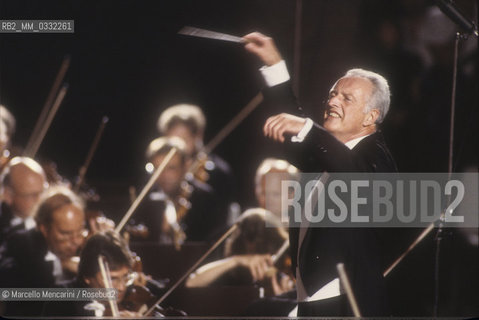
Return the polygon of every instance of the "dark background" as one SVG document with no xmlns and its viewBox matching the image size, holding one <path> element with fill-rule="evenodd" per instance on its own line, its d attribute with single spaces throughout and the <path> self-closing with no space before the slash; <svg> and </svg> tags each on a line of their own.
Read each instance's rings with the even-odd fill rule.
<svg viewBox="0 0 479 320">
<path fill-rule="evenodd" d="M 259 62 L 238 44 L 180 36 L 175 33 L 185 24 L 241 36 L 255 30 L 273 36 L 299 85 L 298 94 L 307 112 L 318 119 L 328 90 L 335 80 L 349 68 L 358 66 L 382 72 L 390 81 L 393 96 L 391 110 L 383 129 L 401 171 L 446 171 L 453 39 L 446 42 L 440 72 L 433 69 L 435 63 L 426 64 L 418 51 L 408 45 L 424 19 L 430 1 L 337 1 L 303 1 L 301 20 L 301 46 L 294 50 L 294 39 L 296 2 L 291 0 L 231 1 L 176 1 L 75 1 L 0 1 L 0 15 L 1 19 L 75 19 L 75 34 L 0 34 L 0 101 L 12 111 L 18 122 L 13 144 L 25 146 L 64 56 L 68 54 L 73 58 L 65 80 L 69 85 L 69 91 L 38 153 L 38 158 L 55 162 L 61 175 L 72 180 L 83 162 L 102 116 L 107 115 L 110 121 L 87 175 L 87 181 L 92 187 L 112 186 L 106 192 L 113 190 L 127 194 L 127 186 L 142 184 L 144 177 L 144 152 L 149 141 L 156 137 L 156 120 L 161 111 L 170 105 L 182 102 L 194 103 L 202 106 L 208 120 L 206 143 L 261 89 L 263 84 L 258 72 Z M 278 148 L 261 137 L 261 128 L 265 115 L 259 110 L 254 113 L 214 151 L 230 163 L 238 179 L 241 205 L 253 205 L 253 176 L 255 168 L 264 157 L 276 154 Z M 461 58 L 461 64 L 469 63 L 469 72 L 458 84 L 457 171 L 478 163 L 476 149 L 477 133 L 472 115 L 477 114 L 477 80 L 474 48 Z M 474 1 L 463 1 L 459 4 L 474 18 L 477 8 Z M 295 50 L 301 62 L 301 69 L 292 68 Z"/>
<path fill-rule="evenodd" d="M 87 174 L 87 184 L 98 191 L 101 201 L 98 205 L 110 216 L 117 217 L 125 212 L 128 206 L 128 186 L 140 188 L 145 181 L 144 154 L 148 142 L 157 136 L 156 121 L 162 110 L 173 104 L 184 102 L 197 104 L 203 108 L 207 118 L 206 143 L 264 86 L 258 70 L 261 64 L 238 44 L 180 36 L 175 33 L 186 24 L 240 36 L 257 30 L 273 37 L 282 53 L 299 88 L 297 93 L 306 111 L 318 120 L 329 88 L 348 68 L 361 67 L 383 73 L 390 82 L 392 94 L 391 109 L 382 130 L 402 172 L 447 172 L 447 156 L 454 36 L 448 36 L 442 28 L 430 28 L 420 36 L 433 1 L 423 0 L 347 0 L 325 1 L 302 0 L 301 20 L 295 20 L 296 0 L 253 0 L 231 1 L 218 0 L 118 1 L 0 1 L 0 19 L 75 19 L 75 34 L 0 34 L 0 102 L 8 107 L 17 119 L 17 130 L 12 142 L 21 149 L 27 142 L 64 56 L 70 54 L 72 61 L 66 77 L 69 91 L 38 153 L 38 160 L 55 162 L 61 175 L 72 181 L 83 163 L 100 121 L 105 114 L 111 119 Z M 261 130 L 266 114 L 256 111 L 217 147 L 215 152 L 229 162 L 237 178 L 240 204 L 243 208 L 255 205 L 253 179 L 256 168 L 263 158 L 280 153 L 280 147 L 263 138 Z M 454 171 L 477 170 L 477 92 L 477 40 L 470 39 L 461 44 L 457 96 Z M 414 315 L 431 315 L 433 245 L 432 238 L 411 256 L 393 282 L 404 290 L 396 293 Z M 455 314 L 459 311 L 477 313 L 477 295 L 470 295 L 467 290 L 477 291 L 477 271 L 470 280 L 467 265 L 478 266 L 477 247 L 466 246 L 462 251 L 455 250 L 452 242 L 447 242 L 453 254 L 444 257 L 458 262 L 446 265 L 455 277 L 449 277 L 442 301 L 448 301 L 441 314 Z M 477 1 L 465 0 L 456 2 L 470 18 L 477 20 Z M 301 26 L 301 46 L 294 48 L 295 23 Z M 424 39 L 441 35 L 447 39 L 437 42 Z M 300 58 L 300 68 L 293 68 L 294 57 Z M 422 265 L 421 272 L 416 272 L 417 265 Z"/>
</svg>

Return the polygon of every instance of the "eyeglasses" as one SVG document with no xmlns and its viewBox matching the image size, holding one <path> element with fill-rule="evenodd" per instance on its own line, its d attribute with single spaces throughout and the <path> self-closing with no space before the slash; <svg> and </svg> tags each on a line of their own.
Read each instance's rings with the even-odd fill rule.
<svg viewBox="0 0 479 320">
<path fill-rule="evenodd" d="M 68 241 L 72 241 L 75 239 L 77 239 L 82 238 L 82 239 L 86 238 L 88 234 L 88 230 L 84 228 L 80 229 L 82 230 L 72 231 L 66 231 L 68 232 L 62 231 L 58 231 L 57 233 L 57 237 L 59 241 L 64 242 Z"/>
<path fill-rule="evenodd" d="M 135 273 L 133 272 L 129 272 L 123 276 L 115 277 L 112 276 L 111 278 L 113 286 L 117 287 L 118 286 L 122 285 L 128 286 L 132 284 L 135 279 Z"/>
</svg>

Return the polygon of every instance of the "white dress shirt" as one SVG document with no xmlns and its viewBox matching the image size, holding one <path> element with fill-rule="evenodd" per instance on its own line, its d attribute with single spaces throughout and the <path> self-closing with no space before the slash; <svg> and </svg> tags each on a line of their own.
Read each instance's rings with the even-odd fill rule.
<svg viewBox="0 0 479 320">
<path fill-rule="evenodd" d="M 264 66 L 259 69 L 268 87 L 272 87 L 278 85 L 287 81 L 291 78 L 288 71 L 284 60 L 280 60 L 282 61 L 270 66 Z M 292 137 L 290 141 L 299 143 L 303 141 L 313 126 L 313 122 L 311 118 L 306 118 L 306 121 L 303 127 L 297 135 Z M 349 141 L 344 144 L 350 149 L 353 149 L 359 142 L 367 136 L 367 135 Z"/>
</svg>

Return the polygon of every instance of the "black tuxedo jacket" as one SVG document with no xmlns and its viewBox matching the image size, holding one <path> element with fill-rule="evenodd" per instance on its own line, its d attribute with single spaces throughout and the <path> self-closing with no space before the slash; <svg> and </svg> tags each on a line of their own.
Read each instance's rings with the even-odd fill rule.
<svg viewBox="0 0 479 320">
<path fill-rule="evenodd" d="M 382 266 L 376 230 L 366 228 L 310 228 L 307 232 L 298 255 L 298 242 L 299 228 L 289 228 L 293 271 L 298 264 L 303 283 L 309 297 L 330 281 L 337 277 L 336 264 L 340 262 L 344 263 L 357 300 L 363 316 L 377 316 L 386 315 L 387 304 L 382 273 Z M 397 172 L 396 165 L 385 143 L 380 131 L 374 133 L 360 141 L 352 150 L 338 140 L 319 125 L 315 124 L 302 143 L 286 143 L 285 158 L 303 172 L 392 172 Z M 286 112 L 302 115 L 302 110 L 297 105 L 288 83 L 284 83 L 271 89 L 264 95 L 270 99 L 269 105 L 272 110 L 277 107 L 281 112 Z M 331 316 L 342 316 L 350 314 L 349 307 L 343 301 L 337 309 L 331 313 L 320 310 L 309 310 L 306 315 Z"/>
<path fill-rule="evenodd" d="M 1 202 L 0 207 L 0 244 L 2 244 L 6 238 L 11 228 L 10 223 L 13 217 L 13 215 L 10 208 L 5 202 Z"/>
<path fill-rule="evenodd" d="M 213 241 L 227 229 L 227 213 L 224 206 L 218 205 L 220 200 L 211 187 L 206 184 L 194 181 L 192 184 L 193 191 L 188 200 L 191 202 L 191 208 L 187 211 L 186 215 L 181 223 L 181 225 L 187 237 L 187 241 Z M 149 236 L 147 240 L 158 242 L 161 234 L 161 228 L 165 207 L 165 200 L 155 199 L 150 195 L 140 206 L 134 220 L 135 223 L 143 223 L 149 228 Z"/>
<path fill-rule="evenodd" d="M 18 231 L 26 229 L 24 223 L 22 223 L 13 227 L 11 226 L 11 222 L 13 218 L 14 220 L 14 215 L 9 205 L 8 206 L 5 202 L 1 202 L 0 209 L 0 245 L 12 234 Z"/>
<path fill-rule="evenodd" d="M 44 303 L 43 308 L 41 315 L 43 317 L 88 317 L 92 318 L 95 317 L 95 312 L 86 306 L 94 301 L 86 300 L 67 301 L 65 300 L 54 300 L 52 301 L 48 301 Z M 89 288 L 82 280 L 75 279 L 64 283 L 58 288 Z"/>
<path fill-rule="evenodd" d="M 46 288 L 53 287 L 55 283 L 53 272 L 53 262 L 44 260 L 47 253 L 47 244 L 42 234 L 36 229 L 18 231 L 8 237 L 3 246 L 4 255 L 2 257 L 0 263 L 0 287 L 9 288 Z M 43 306 L 43 301 L 10 301 L 6 303 L 6 309 L 4 315 L 9 316 L 40 316 Z"/>
<path fill-rule="evenodd" d="M 55 282 L 53 275 L 53 263 L 45 260 L 45 256 L 48 250 L 46 241 L 41 232 L 35 229 L 29 230 L 22 230 L 11 235 L 6 241 L 4 245 L 5 251 L 0 263 L 0 287 L 31 287 L 35 288 L 46 287 L 52 287 Z"/>
</svg>

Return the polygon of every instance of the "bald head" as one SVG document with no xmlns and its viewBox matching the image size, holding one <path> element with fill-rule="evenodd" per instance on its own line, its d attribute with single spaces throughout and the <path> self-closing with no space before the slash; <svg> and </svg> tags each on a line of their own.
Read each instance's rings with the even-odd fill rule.
<svg viewBox="0 0 479 320">
<path fill-rule="evenodd" d="M 22 157 L 14 157 L 9 163 L 5 175 L 3 183 L 4 183 L 3 197 L 5 202 L 9 205 L 15 215 L 21 218 L 26 218 L 32 216 L 34 207 L 38 202 L 40 196 L 44 190 L 46 183 L 45 175 L 42 168 L 37 162 L 30 158 Z"/>
</svg>

